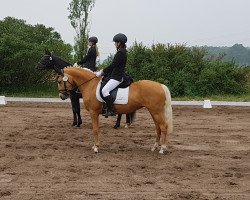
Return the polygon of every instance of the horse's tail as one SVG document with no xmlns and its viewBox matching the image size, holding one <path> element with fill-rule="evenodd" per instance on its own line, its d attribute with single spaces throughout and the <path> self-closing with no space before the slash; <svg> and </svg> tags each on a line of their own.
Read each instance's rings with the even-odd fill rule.
<svg viewBox="0 0 250 200">
<path fill-rule="evenodd" d="M 171 99 L 171 95 L 169 90 L 168 87 L 162 84 L 162 87 L 165 93 L 165 97 L 166 97 L 164 109 L 165 111 L 165 121 L 167 125 L 167 129 L 168 133 L 172 133 L 173 131 L 173 123 L 172 112 Z"/>
</svg>

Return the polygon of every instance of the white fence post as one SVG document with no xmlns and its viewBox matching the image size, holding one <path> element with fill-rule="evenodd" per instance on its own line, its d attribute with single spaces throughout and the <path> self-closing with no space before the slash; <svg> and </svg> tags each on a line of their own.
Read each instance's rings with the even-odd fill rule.
<svg viewBox="0 0 250 200">
<path fill-rule="evenodd" d="M 204 108 L 212 108 L 211 101 L 209 100 L 204 100 L 203 107 Z"/>
<path fill-rule="evenodd" d="M 5 96 L 0 96 L 0 105 L 6 105 L 6 103 Z"/>
</svg>

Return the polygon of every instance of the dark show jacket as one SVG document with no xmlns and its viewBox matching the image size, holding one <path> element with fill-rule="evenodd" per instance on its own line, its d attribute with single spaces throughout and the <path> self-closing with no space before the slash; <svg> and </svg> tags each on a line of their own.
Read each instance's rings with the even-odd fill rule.
<svg viewBox="0 0 250 200">
<path fill-rule="evenodd" d="M 127 60 L 127 50 L 124 48 L 120 48 L 115 55 L 113 60 L 111 64 L 106 68 L 103 71 L 105 77 L 105 74 L 110 74 L 109 78 L 112 79 L 114 79 L 120 82 L 125 74 L 125 68 Z"/>
<path fill-rule="evenodd" d="M 77 62 L 78 65 L 82 65 L 82 66 L 87 68 L 93 71 L 96 71 L 97 70 L 96 65 L 96 59 L 97 55 L 95 46 L 93 46 L 89 48 L 87 54 L 81 61 Z"/>
</svg>

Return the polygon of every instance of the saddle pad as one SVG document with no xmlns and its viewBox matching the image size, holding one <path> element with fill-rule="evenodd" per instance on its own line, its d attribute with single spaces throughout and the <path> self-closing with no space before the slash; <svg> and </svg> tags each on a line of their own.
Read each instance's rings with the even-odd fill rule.
<svg viewBox="0 0 250 200">
<path fill-rule="evenodd" d="M 129 87 L 125 88 L 119 88 L 117 92 L 116 101 L 115 99 L 114 104 L 127 104 L 128 102 Z M 100 81 L 97 86 L 96 91 L 96 97 L 98 101 L 103 102 L 105 101 L 101 98 L 100 93 L 100 91 L 101 81 Z"/>
</svg>

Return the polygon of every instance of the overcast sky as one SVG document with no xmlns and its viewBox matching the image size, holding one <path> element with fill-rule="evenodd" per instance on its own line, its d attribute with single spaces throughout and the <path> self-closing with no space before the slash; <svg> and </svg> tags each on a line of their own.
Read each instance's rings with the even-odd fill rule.
<svg viewBox="0 0 250 200">
<path fill-rule="evenodd" d="M 141 42 L 146 45 L 150 45 L 154 43 L 169 43 L 173 44 L 178 43 L 185 44 L 188 46 L 199 46 L 203 45 L 214 46 L 231 46 L 237 43 L 250 47 L 250 0 L 96 0 L 95 6 L 90 14 L 90 35 L 96 35 L 99 39 L 99 48 L 102 60 L 108 55 L 115 52 L 115 48 L 112 39 L 115 34 L 121 32 L 128 36 L 128 46 L 132 45 L 134 41 Z M 71 0 L 0 0 L 0 21 L 6 17 L 10 16 L 25 20 L 29 24 L 43 24 L 47 27 L 52 27 L 61 34 L 63 40 L 68 43 L 73 44 L 74 40 L 75 32 L 71 26 L 68 17 L 69 13 L 68 8 Z"/>
</svg>

